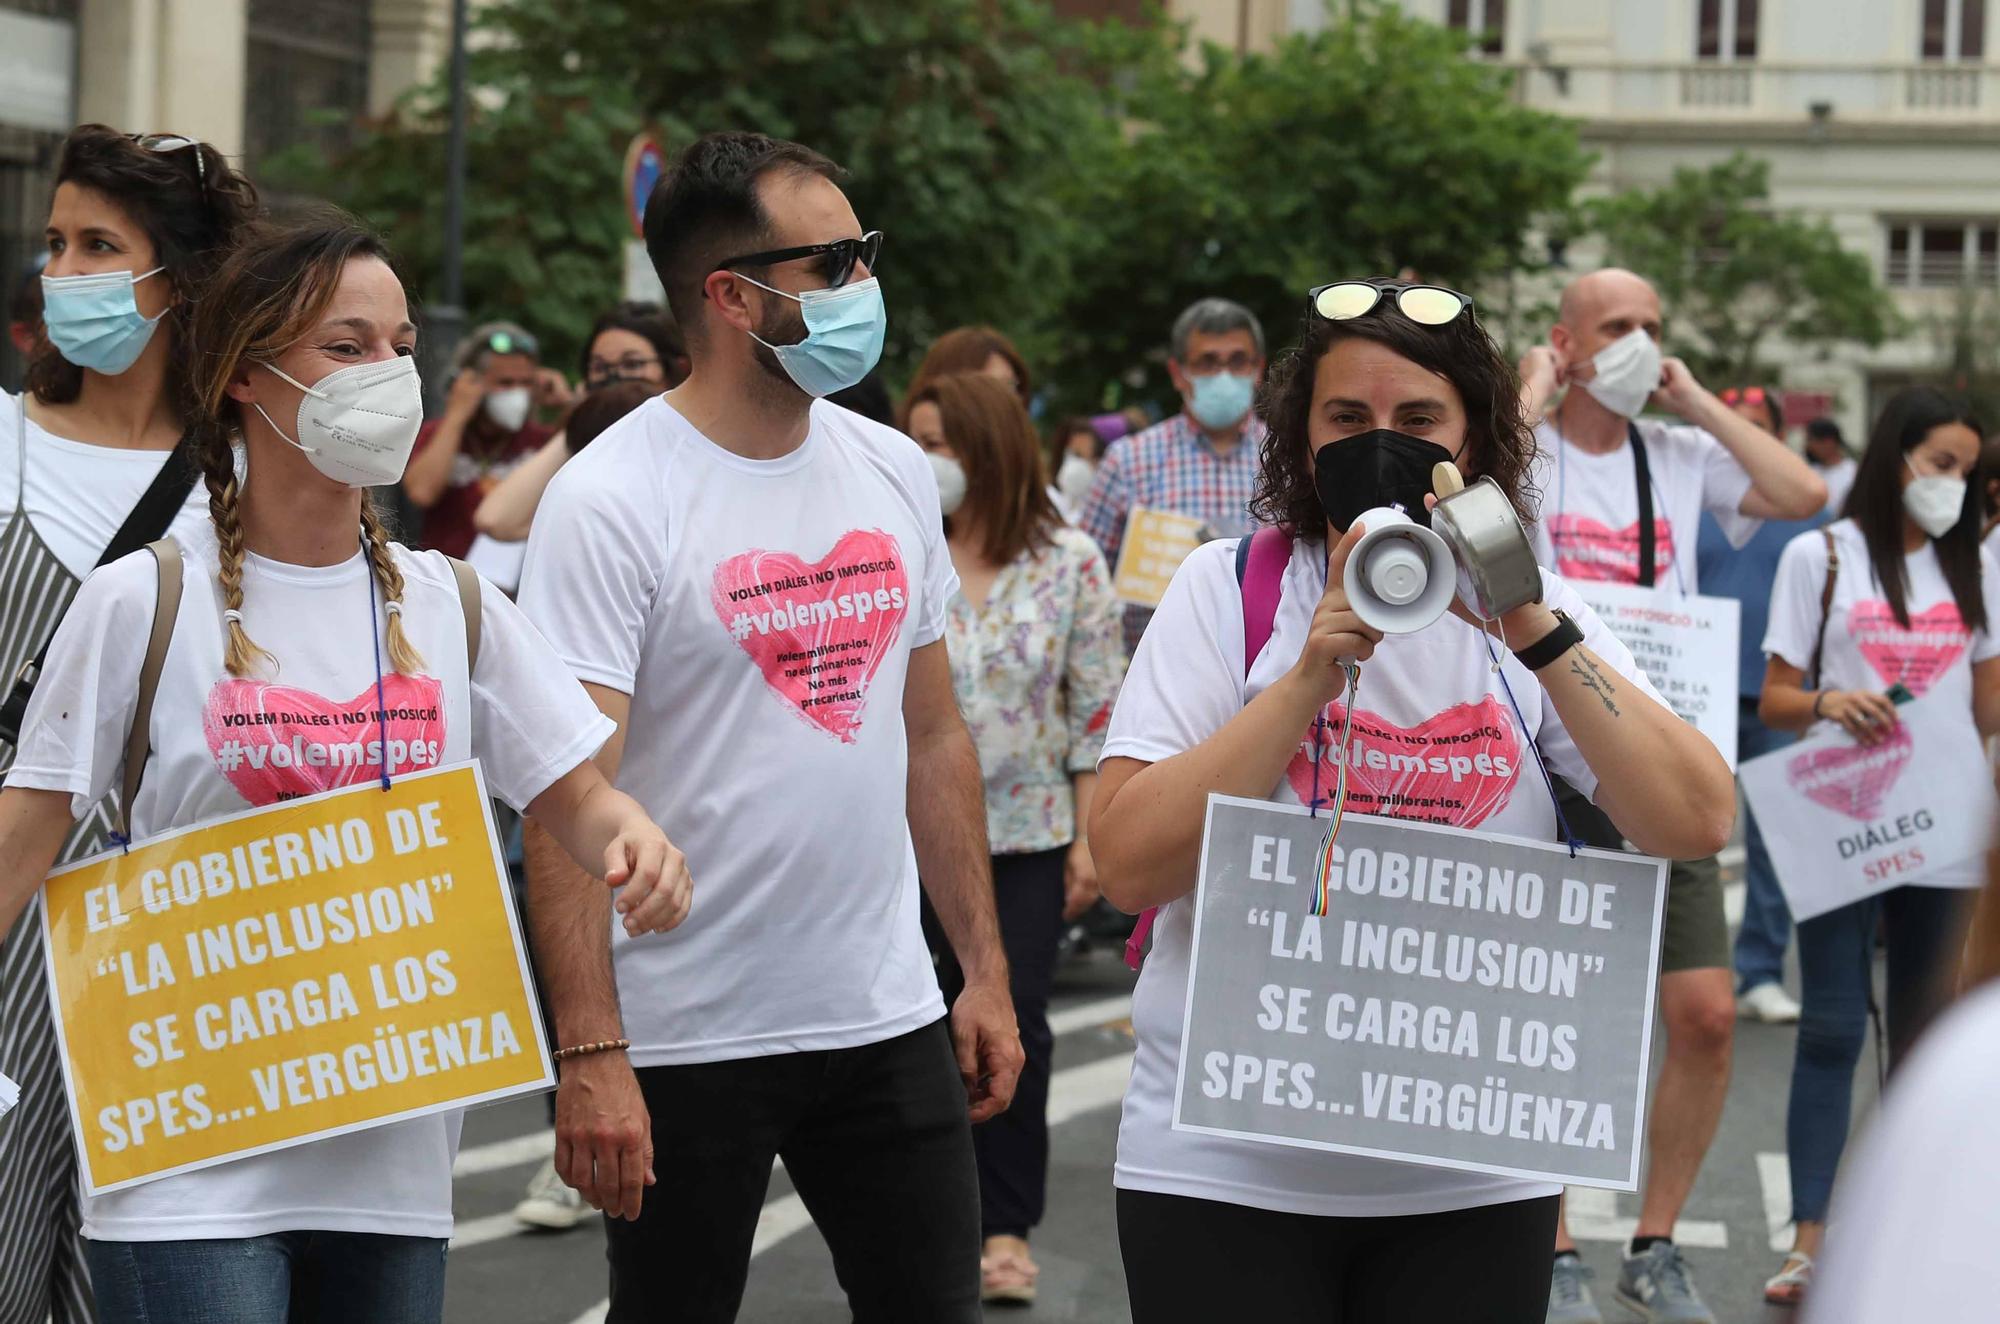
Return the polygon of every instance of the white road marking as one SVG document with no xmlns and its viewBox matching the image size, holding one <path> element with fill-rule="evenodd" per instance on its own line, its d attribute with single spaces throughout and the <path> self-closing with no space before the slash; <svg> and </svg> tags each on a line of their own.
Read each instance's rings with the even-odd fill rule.
<svg viewBox="0 0 2000 1324">
<path fill-rule="evenodd" d="M 1747 857 L 1747 849 L 1743 843 L 1735 843 L 1724 847 L 1717 855 L 1718 863 L 1725 869 L 1742 869 Z"/>
<path fill-rule="evenodd" d="M 1568 1229 L 1573 1239 L 1628 1244 L 1636 1230 L 1637 1218 L 1618 1215 L 1616 1193 L 1605 1189 L 1572 1186 L 1567 1189 L 1565 1212 Z M 1706 1249 L 1728 1249 L 1727 1225 L 1718 1221 L 1683 1218 L 1676 1224 L 1674 1241 L 1684 1247 Z"/>
<path fill-rule="evenodd" d="M 1792 1249 L 1793 1235 L 1788 1154 L 1781 1152 L 1759 1152 L 1756 1159 L 1771 1250 L 1782 1253 Z"/>
<path fill-rule="evenodd" d="M 554 1151 L 554 1134 L 552 1130 L 543 1130 L 529 1134 L 466 1149 L 461 1149 L 453 1165 L 453 1178 L 487 1173 L 541 1162 L 550 1158 Z"/>
<path fill-rule="evenodd" d="M 475 1219 L 457 1221 L 450 1242 L 451 1250 L 462 1250 L 522 1233 L 528 1229 L 514 1218 L 510 1211 Z"/>
<path fill-rule="evenodd" d="M 1052 1033 L 1058 1037 L 1083 1029 L 1094 1028 L 1129 1018 L 1132 1012 L 1132 997 L 1128 994 L 1103 999 L 1074 1006 L 1052 1013 L 1048 1019 Z"/>
<path fill-rule="evenodd" d="M 1747 892 L 1746 885 L 1740 881 L 1725 883 L 1724 892 L 1725 920 L 1731 930 L 1740 929 L 1745 911 Z"/>
</svg>

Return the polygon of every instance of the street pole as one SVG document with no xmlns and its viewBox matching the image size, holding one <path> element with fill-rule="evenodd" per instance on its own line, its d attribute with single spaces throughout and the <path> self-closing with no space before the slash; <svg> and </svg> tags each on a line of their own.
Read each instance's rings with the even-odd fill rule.
<svg viewBox="0 0 2000 1324">
<path fill-rule="evenodd" d="M 465 329 L 463 262 L 464 209 L 466 180 L 467 61 L 466 42 L 468 0 L 451 0 L 450 107 L 446 167 L 441 301 L 430 309 L 425 318 L 427 406 L 430 413 L 440 412 L 446 387 L 445 368 Z"/>
</svg>

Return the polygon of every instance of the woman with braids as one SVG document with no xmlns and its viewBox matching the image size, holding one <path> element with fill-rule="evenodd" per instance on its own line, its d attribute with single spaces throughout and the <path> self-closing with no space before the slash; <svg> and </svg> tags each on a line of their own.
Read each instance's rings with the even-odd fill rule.
<svg viewBox="0 0 2000 1324">
<path fill-rule="evenodd" d="M 1532 440 L 1517 403 L 1518 383 L 1460 293 L 1391 281 L 1345 281 L 1312 292 L 1300 345 L 1271 372 L 1259 409 L 1268 431 L 1255 510 L 1276 532 L 1256 535 L 1239 582 L 1234 542 L 1209 543 L 1181 565 L 1135 656 L 1109 725 L 1089 834 L 1105 896 L 1127 912 L 1160 907 L 1134 1002 L 1137 1055 L 1124 1106 L 1116 1171 L 1120 1239 L 1136 1324 L 1223 1318 L 1334 1321 L 1461 1319 L 1516 1324 L 1544 1319 L 1559 1188 L 1553 1184 L 1175 1130 L 1173 1122 L 1205 805 L 1209 792 L 1302 803 L 1351 763 L 1346 809 L 1546 841 L 1558 823 L 1536 760 L 1587 790 L 1642 851 L 1670 857 L 1709 854 L 1726 841 L 1735 811 L 1731 775 L 1710 743 L 1663 704 L 1624 649 L 1559 577 L 1543 570 L 1543 600 L 1502 617 L 1503 649 L 1458 614 L 1389 638 L 1360 620 L 1343 590 L 1343 573 L 1369 509 L 1395 504 L 1426 520 L 1435 465 L 1452 463 L 1468 478 L 1490 476 L 1519 509 Z M 1473 765 L 1413 803 L 1375 769 L 1443 739 Z M 1343 660 L 1361 664 L 1352 692 Z"/>
<path fill-rule="evenodd" d="M 61 148 L 47 223 L 43 327 L 20 397 L 0 392 L 0 676 L 9 682 L 46 646 L 79 582 L 117 541 L 135 547 L 164 533 L 172 520 L 202 518 L 185 452 L 169 462 L 197 411 L 187 370 L 191 319 L 215 266 L 257 209 L 255 191 L 212 146 L 174 135 L 130 135 L 95 123 L 75 128 Z M 91 1319 L 88 1277 L 80 1256 L 74 1156 L 45 992 L 37 924 L 28 923 L 0 946 L 0 1069 L 22 1085 L 21 1103 L 0 1128 L 0 1324 L 24 1320 L 70 1324 Z M 62 855 L 71 860 L 101 849 L 116 810 L 109 800 L 88 808 Z M 0 768 L 12 759 L 13 747 L 0 743 Z"/>
<path fill-rule="evenodd" d="M 174 534 L 187 572 L 147 729 L 151 748 L 129 816 L 139 839 L 283 799 L 479 757 L 493 794 L 539 818 L 580 863 L 618 885 L 628 932 L 668 929 L 686 915 L 690 886 L 682 859 L 635 802 L 609 786 L 591 760 L 610 728 L 557 658 L 501 593 L 480 585 L 477 641 L 467 640 L 471 604 L 447 558 L 391 545 L 363 489 L 397 480 L 421 420 L 413 334 L 403 289 L 375 238 L 336 213 L 248 236 L 217 273 L 196 309 L 193 396 L 209 520 Z M 458 1120 L 452 1113 L 358 1131 L 83 1199 L 83 1235 L 99 1306 L 109 1319 L 244 1324 L 300 1319 L 412 1324 L 439 1318 Z M 23 727 L 19 756 L 0 799 L 0 925 L 12 923 L 53 861 L 72 820 L 120 780 L 159 579 L 154 555 L 138 552 L 90 575 L 57 633 Z M 233 720 L 248 714 L 331 715 L 332 723 L 270 726 Z M 280 742 L 320 746 L 283 763 L 267 757 Z M 240 484 L 232 444 L 241 445 L 248 476 Z"/>
</svg>

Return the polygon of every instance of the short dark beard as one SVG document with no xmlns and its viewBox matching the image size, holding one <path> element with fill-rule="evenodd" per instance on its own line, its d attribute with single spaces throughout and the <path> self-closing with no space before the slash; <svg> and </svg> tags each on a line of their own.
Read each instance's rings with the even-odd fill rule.
<svg viewBox="0 0 2000 1324">
<path fill-rule="evenodd" d="M 771 298 L 774 305 L 756 328 L 752 344 L 753 356 L 758 364 L 775 383 L 788 391 L 803 393 L 779 361 L 771 346 L 796 344 L 804 339 L 807 333 L 802 314 L 793 304 L 788 315 L 784 308 L 791 302 L 773 294 Z"/>
</svg>

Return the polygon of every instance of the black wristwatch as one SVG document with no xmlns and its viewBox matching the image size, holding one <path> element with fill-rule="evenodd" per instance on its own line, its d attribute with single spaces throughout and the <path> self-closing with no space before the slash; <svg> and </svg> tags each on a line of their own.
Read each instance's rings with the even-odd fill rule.
<svg viewBox="0 0 2000 1324">
<path fill-rule="evenodd" d="M 1555 627 L 1538 641 L 1526 647 L 1512 650 L 1517 660 L 1531 672 L 1537 672 L 1553 663 L 1572 647 L 1583 642 L 1583 632 L 1565 612 L 1558 609 L 1553 612 L 1556 619 Z"/>
</svg>

